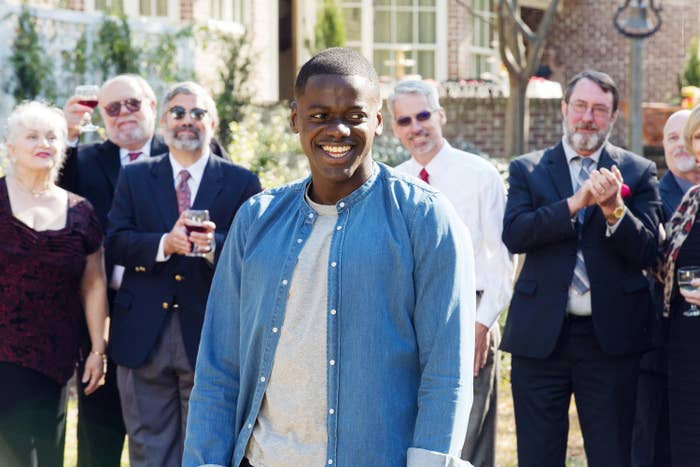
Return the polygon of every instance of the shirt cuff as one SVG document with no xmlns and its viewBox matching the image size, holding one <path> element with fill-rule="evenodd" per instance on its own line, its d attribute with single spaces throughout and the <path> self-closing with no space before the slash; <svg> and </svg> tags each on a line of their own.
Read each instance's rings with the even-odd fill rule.
<svg viewBox="0 0 700 467">
<path fill-rule="evenodd" d="M 165 262 L 169 260 L 171 256 L 165 256 L 164 251 L 164 242 L 165 238 L 167 235 L 167 233 L 161 237 L 159 244 L 156 258 L 156 262 Z"/>
<path fill-rule="evenodd" d="M 620 218 L 615 224 L 611 225 L 606 223 L 606 237 L 609 237 L 613 235 L 626 215 L 627 211 L 626 208 L 622 215 Z"/>
<path fill-rule="evenodd" d="M 72 148 L 76 148 L 79 146 L 80 138 L 78 137 L 71 140 L 66 141 L 67 148 L 68 147 Z"/>
<path fill-rule="evenodd" d="M 480 301 L 478 301 L 476 309 L 476 321 L 482 324 L 490 329 L 492 325 L 496 322 L 500 313 L 491 296 L 487 291 L 484 291 Z"/>
<path fill-rule="evenodd" d="M 441 453 L 420 448 L 416 448 L 410 447 L 407 452 L 407 467 L 474 467 L 471 463 L 448 454 Z"/>
</svg>

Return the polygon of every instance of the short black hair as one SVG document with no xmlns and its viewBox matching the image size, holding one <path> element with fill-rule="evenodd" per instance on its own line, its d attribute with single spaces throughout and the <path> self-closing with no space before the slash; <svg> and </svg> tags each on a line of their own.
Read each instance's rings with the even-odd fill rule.
<svg viewBox="0 0 700 467">
<path fill-rule="evenodd" d="M 612 93 L 613 101 L 613 105 L 612 112 L 617 111 L 619 102 L 619 92 L 616 83 L 608 74 L 593 70 L 586 70 L 574 76 L 567 84 L 565 91 L 564 101 L 568 104 L 575 85 L 582 79 L 588 79 L 594 82 L 606 93 Z"/>
<path fill-rule="evenodd" d="M 325 50 L 319 53 L 306 62 L 301 68 L 297 76 L 294 89 L 296 98 L 304 93 L 308 80 L 313 76 L 327 74 L 325 75 L 359 76 L 366 78 L 375 86 L 379 89 L 379 79 L 376 70 L 363 55 L 352 49 L 348 48 L 334 47 Z"/>
</svg>

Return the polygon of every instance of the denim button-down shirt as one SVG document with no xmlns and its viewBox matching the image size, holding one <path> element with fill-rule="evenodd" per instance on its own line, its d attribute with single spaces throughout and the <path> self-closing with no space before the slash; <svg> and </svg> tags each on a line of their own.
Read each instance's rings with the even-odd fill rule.
<svg viewBox="0 0 700 467">
<path fill-rule="evenodd" d="M 471 406 L 475 305 L 473 254 L 468 232 L 445 197 L 429 187 L 413 181 L 378 163 L 371 178 L 347 197 L 336 203 L 338 218 L 330 248 L 328 271 L 327 293 L 327 407 L 327 464 L 341 467 L 452 466 L 471 465 L 459 459 Z M 209 298 L 190 403 L 183 466 L 239 466 L 262 404 L 281 331 L 292 274 L 299 254 L 317 217 L 303 198 L 310 179 L 258 194 L 238 211 L 218 264 Z"/>
</svg>

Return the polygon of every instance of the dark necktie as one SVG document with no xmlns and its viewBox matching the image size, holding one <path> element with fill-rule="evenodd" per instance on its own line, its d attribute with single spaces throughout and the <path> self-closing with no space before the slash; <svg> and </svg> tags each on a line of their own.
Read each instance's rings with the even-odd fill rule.
<svg viewBox="0 0 700 467">
<path fill-rule="evenodd" d="M 590 283 L 581 249 L 579 248 L 576 254 L 576 261 L 572 281 L 572 285 L 578 294 L 585 294 L 590 288 Z M 581 160 L 582 165 L 577 180 L 577 190 L 582 186 L 589 177 L 594 161 L 590 157 L 586 157 Z M 582 228 L 586 213 L 587 207 L 578 211 L 577 216 L 579 224 L 579 228 Z"/>
<path fill-rule="evenodd" d="M 190 189 L 187 182 L 191 176 L 188 171 L 183 169 L 179 172 L 179 176 L 180 180 L 176 188 L 176 193 L 178 205 L 178 209 L 180 213 L 187 210 L 191 207 L 191 194 Z"/>
<path fill-rule="evenodd" d="M 143 153 L 141 152 L 130 152 L 129 154 L 128 152 L 129 161 L 132 162 L 138 158 Z"/>
<path fill-rule="evenodd" d="M 421 180 L 429 184 L 429 175 L 426 169 L 424 168 L 420 171 L 419 175 Z"/>
</svg>

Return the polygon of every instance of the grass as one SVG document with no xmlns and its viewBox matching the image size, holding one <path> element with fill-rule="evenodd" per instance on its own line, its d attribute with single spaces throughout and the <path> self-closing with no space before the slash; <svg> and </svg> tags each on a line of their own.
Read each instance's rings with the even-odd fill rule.
<svg viewBox="0 0 700 467">
<path fill-rule="evenodd" d="M 517 467 L 517 453 L 513 405 L 509 378 L 510 374 L 510 354 L 501 353 L 501 378 L 499 388 L 498 425 L 496 461 L 497 467 Z M 569 410 L 570 426 L 568 440 L 567 467 L 587 467 L 582 438 L 575 406 L 573 399 Z M 76 467 L 77 461 L 76 439 L 77 404 L 74 392 L 69 399 L 64 467 Z M 121 461 L 121 467 L 129 467 L 127 447 L 125 443 Z"/>
</svg>

